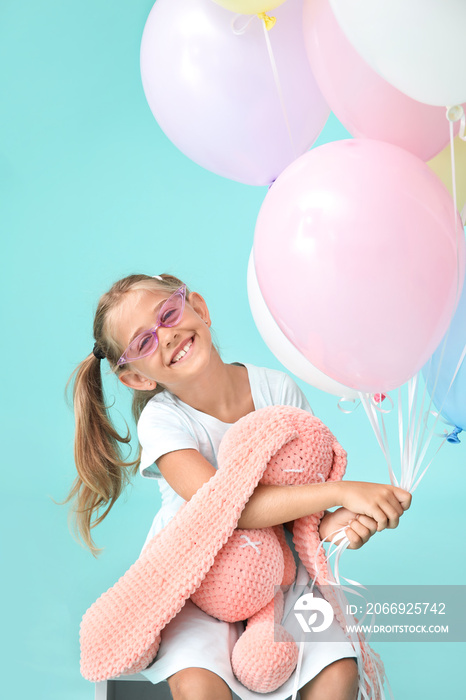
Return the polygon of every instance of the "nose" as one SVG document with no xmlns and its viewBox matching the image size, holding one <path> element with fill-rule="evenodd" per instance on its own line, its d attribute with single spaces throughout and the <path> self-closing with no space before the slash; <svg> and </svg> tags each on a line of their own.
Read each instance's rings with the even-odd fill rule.
<svg viewBox="0 0 466 700">
<path fill-rule="evenodd" d="M 157 330 L 159 341 L 160 346 L 166 348 L 170 348 L 176 341 L 178 337 L 178 333 L 175 328 L 172 328 L 160 326 Z"/>
</svg>

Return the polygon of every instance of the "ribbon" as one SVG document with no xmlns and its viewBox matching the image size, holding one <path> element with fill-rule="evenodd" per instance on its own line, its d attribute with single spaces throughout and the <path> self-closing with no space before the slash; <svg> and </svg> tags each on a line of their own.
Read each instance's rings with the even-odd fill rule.
<svg viewBox="0 0 466 700">
<path fill-rule="evenodd" d="M 426 421 L 422 421 L 428 378 L 426 378 L 420 409 L 418 406 L 418 374 L 408 381 L 408 406 L 406 428 L 403 424 L 403 411 L 400 388 L 398 399 L 398 426 L 401 468 L 400 486 L 413 494 L 431 463 L 432 458 L 419 476 L 418 476 L 434 433 L 434 429 L 443 405 L 439 407 L 439 414 L 432 413 L 436 416 L 432 429 L 426 433 L 427 426 Z M 454 217 L 456 236 L 456 259 L 457 263 L 456 286 L 456 301 L 458 301 L 460 290 L 459 244 L 461 235 L 457 221 L 456 174 L 454 147 L 454 123 L 460 121 L 459 137 L 466 142 L 466 116 L 461 105 L 447 106 L 446 117 L 449 123 L 453 200 Z M 388 465 L 391 484 L 399 485 L 393 473 L 389 446 L 384 421 L 383 410 L 376 404 L 378 396 L 370 398 L 368 394 L 359 393 L 359 396 Z M 430 394 L 428 413 L 430 413 L 438 382 L 450 328 L 448 328 L 441 347 L 437 371 Z M 459 427 L 450 425 L 453 429 L 450 433 L 441 435 L 444 439 L 435 454 L 446 441 L 454 444 L 459 442 L 458 434 L 462 431 Z M 466 356 L 465 346 L 443 401 L 444 401 Z M 466 220 L 466 205 L 460 215 L 463 224 Z"/>
<path fill-rule="evenodd" d="M 316 573 L 315 577 L 307 580 L 306 587 L 312 592 L 320 572 L 317 562 L 318 553 L 326 540 L 331 541 L 326 557 L 329 564 L 331 557 L 335 555 L 334 569 L 336 574 L 334 576 L 329 565 L 328 569 L 329 577 L 323 576 L 320 580 L 331 587 L 340 605 L 341 611 L 348 627 L 353 626 L 357 620 L 345 612 L 347 601 L 343 592 L 347 591 L 363 599 L 367 606 L 367 600 L 364 595 L 341 583 L 342 579 L 352 586 L 366 590 L 365 586 L 356 581 L 340 576 L 339 569 L 340 557 L 351 543 L 345 534 L 349 525 L 330 534 L 326 539 L 321 541 L 315 555 L 314 566 Z M 382 678 L 377 669 L 377 663 L 372 664 L 377 678 L 374 683 L 365 670 L 365 666 L 361 648 L 361 640 L 354 631 L 352 634 L 347 633 L 347 637 L 353 648 L 357 658 L 359 673 L 359 700 L 373 700 L 377 695 L 377 690 L 381 700 L 387 700 L 383 687 L 386 683 L 390 699 L 394 700 L 391 688 L 385 673 Z M 299 676 L 301 669 L 301 663 L 303 651 L 303 632 L 299 644 L 299 654 L 293 692 L 291 700 L 296 700 L 299 686 Z M 289 608 L 284 615 L 282 620 L 283 624 L 293 608 Z M 363 624 L 368 612 L 356 624 Z M 366 652 L 372 655 L 372 651 L 368 646 Z M 371 617 L 372 624 L 375 618 L 374 612 Z M 366 691 L 366 686 L 369 690 L 369 696 Z M 297 582 L 292 585 L 294 590 Z"/>
<path fill-rule="evenodd" d="M 249 26 L 256 16 L 254 15 L 250 16 L 246 16 L 241 14 L 236 14 L 231 22 L 231 27 L 234 34 L 238 36 L 243 35 L 246 31 Z M 238 20 L 241 18 L 246 21 L 240 27 L 238 24 Z"/>
<path fill-rule="evenodd" d="M 431 410 L 425 413 L 424 422 L 427 427 L 428 421 L 430 416 L 434 416 L 435 420 L 434 426 L 431 430 L 433 436 L 434 435 L 437 437 L 445 439 L 449 442 L 455 443 L 459 443 L 460 441 L 457 435 L 462 432 L 462 428 L 456 426 L 448 421 L 442 417 L 440 413 L 436 411 Z M 445 428 L 443 432 L 434 432 L 434 428 L 437 421 L 439 421 L 453 430 L 449 433 Z"/>
<path fill-rule="evenodd" d="M 376 404 L 372 398 L 367 394 L 359 392 L 359 397 L 363 405 L 380 447 L 384 455 L 389 469 L 390 481 L 392 485 L 399 486 L 399 484 L 394 473 L 392 466 L 390 451 L 384 417 L 384 413 L 389 413 L 393 407 L 393 400 L 389 397 L 391 406 L 389 410 L 382 409 L 379 404 Z M 380 414 L 382 429 L 380 427 L 378 414 Z"/>
<path fill-rule="evenodd" d="M 390 395 L 380 394 L 374 394 L 371 399 L 371 402 L 377 412 L 381 414 L 387 414 L 391 412 L 394 407 L 394 401 Z M 386 409 L 381 408 L 381 404 L 386 400 L 388 400 L 390 407 Z"/>
<path fill-rule="evenodd" d="M 273 51 L 268 33 L 276 22 L 276 18 L 269 16 L 264 12 L 260 14 L 248 16 L 246 22 L 241 26 L 238 25 L 238 20 L 245 16 L 240 14 L 235 15 L 231 22 L 231 26 L 232 30 L 235 35 L 243 35 L 253 20 L 258 19 L 261 21 L 264 29 L 264 35 L 272 72 L 288 135 L 293 158 L 297 159 L 297 153 L 292 134 L 280 80 Z"/>
<path fill-rule="evenodd" d="M 339 399 L 337 405 L 338 409 L 344 414 L 350 414 L 354 412 L 361 404 L 360 400 L 357 400 L 353 398 L 347 398 L 343 397 Z M 343 408 L 344 403 L 353 404 L 351 408 Z"/>
<path fill-rule="evenodd" d="M 372 396 L 372 402 L 376 410 L 380 412 L 388 413 L 392 410 L 394 405 L 391 397 L 386 395 L 382 393 L 377 393 Z M 354 412 L 361 404 L 361 400 L 357 400 L 353 398 L 347 398 L 343 396 L 339 400 L 337 404 L 337 408 L 344 414 L 350 414 Z M 391 404 L 390 409 L 381 409 L 380 404 L 388 398 Z M 344 404 L 352 404 L 352 408 L 344 408 Z"/>
<path fill-rule="evenodd" d="M 340 608 L 346 621 L 347 626 L 352 626 L 357 620 L 345 612 L 347 601 L 344 595 L 344 591 L 348 591 L 363 599 L 367 606 L 367 600 L 364 595 L 341 583 L 341 578 L 352 586 L 368 590 L 359 582 L 340 576 L 339 569 L 340 560 L 343 553 L 348 547 L 350 543 L 345 533 L 349 525 L 330 534 L 332 538 L 327 556 L 327 562 L 335 553 L 334 576 L 329 566 L 329 580 L 324 576 L 324 582 L 331 586 L 340 604 Z M 394 700 L 391 688 L 385 673 L 381 678 L 372 651 L 368 646 L 366 650 L 374 661 L 373 666 L 376 677 L 375 684 L 365 670 L 365 666 L 361 648 L 361 638 L 355 633 L 348 635 L 350 641 L 356 654 L 360 674 L 358 698 L 365 700 L 373 700 L 377 695 L 377 690 L 381 700 L 385 700 L 384 681 L 385 681 L 391 700 Z M 314 568 L 317 568 L 317 553 L 324 542 L 321 541 L 314 560 Z M 367 615 L 367 611 L 356 624 L 363 624 Z M 313 587 L 319 571 L 312 582 L 311 591 Z M 371 625 L 375 619 L 375 612 L 371 617 Z M 362 640 L 368 642 L 369 638 L 362 637 Z M 369 690 L 369 696 L 366 692 L 366 686 Z M 343 540 L 336 545 L 342 536 Z M 335 549 L 330 551 L 333 545 Z"/>
<path fill-rule="evenodd" d="M 276 17 L 273 17 L 266 14 L 266 12 L 262 12 L 257 15 L 258 18 L 263 21 L 268 32 L 272 29 L 276 22 Z"/>
</svg>

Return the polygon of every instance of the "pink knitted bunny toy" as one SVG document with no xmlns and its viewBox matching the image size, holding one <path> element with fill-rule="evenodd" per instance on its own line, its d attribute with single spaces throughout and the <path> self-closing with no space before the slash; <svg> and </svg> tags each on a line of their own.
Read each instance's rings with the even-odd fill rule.
<svg viewBox="0 0 466 700">
<path fill-rule="evenodd" d="M 292 636 L 273 619 L 282 617 L 283 595 L 281 590 L 274 596 L 276 585 L 289 585 L 295 578 L 294 558 L 285 540 L 282 526 L 257 530 L 236 530 L 236 525 L 243 509 L 258 483 L 292 485 L 342 479 L 346 465 L 346 453 L 323 423 L 305 411 L 290 407 L 277 406 L 258 410 L 241 419 L 225 433 L 218 455 L 219 470 L 180 510 L 167 527 L 150 541 L 137 561 L 116 584 L 100 597 L 84 615 L 81 626 L 81 672 L 84 677 L 94 681 L 143 670 L 156 656 L 163 628 L 179 611 L 189 597 L 206 612 L 225 621 L 248 620 L 246 629 L 233 649 L 232 666 L 236 676 L 244 685 L 257 692 L 270 692 L 284 683 L 294 670 L 297 659 L 297 648 Z M 293 540 L 302 562 L 317 584 L 327 582 L 328 570 L 318 531 L 323 511 L 294 521 Z M 377 673 L 367 646 L 362 642 L 365 673 L 374 680 L 378 672 L 383 677 L 383 665 L 376 660 Z M 336 600 L 331 599 L 336 617 L 344 627 L 345 620 Z"/>
</svg>

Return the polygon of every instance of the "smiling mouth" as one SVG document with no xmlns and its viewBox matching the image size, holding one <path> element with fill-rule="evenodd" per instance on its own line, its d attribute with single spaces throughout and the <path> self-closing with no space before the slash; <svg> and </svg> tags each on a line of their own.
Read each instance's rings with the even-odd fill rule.
<svg viewBox="0 0 466 700">
<path fill-rule="evenodd" d="M 192 347 L 194 340 L 193 338 L 190 338 L 185 344 L 179 352 L 175 355 L 171 361 L 171 365 L 176 363 L 182 360 Z"/>
</svg>

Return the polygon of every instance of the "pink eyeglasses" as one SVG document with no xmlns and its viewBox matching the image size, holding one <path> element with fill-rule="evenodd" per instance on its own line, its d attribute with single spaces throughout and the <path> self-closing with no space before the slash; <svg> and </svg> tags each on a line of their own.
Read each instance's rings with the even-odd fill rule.
<svg viewBox="0 0 466 700">
<path fill-rule="evenodd" d="M 177 325 L 180 321 L 184 311 L 186 296 L 186 285 L 182 285 L 167 299 L 161 308 L 157 316 L 156 325 L 151 329 L 145 330 L 133 339 L 117 362 L 118 367 L 128 362 L 140 359 L 153 353 L 158 348 L 158 339 L 157 332 L 158 328 L 163 327 L 169 328 Z"/>
</svg>

